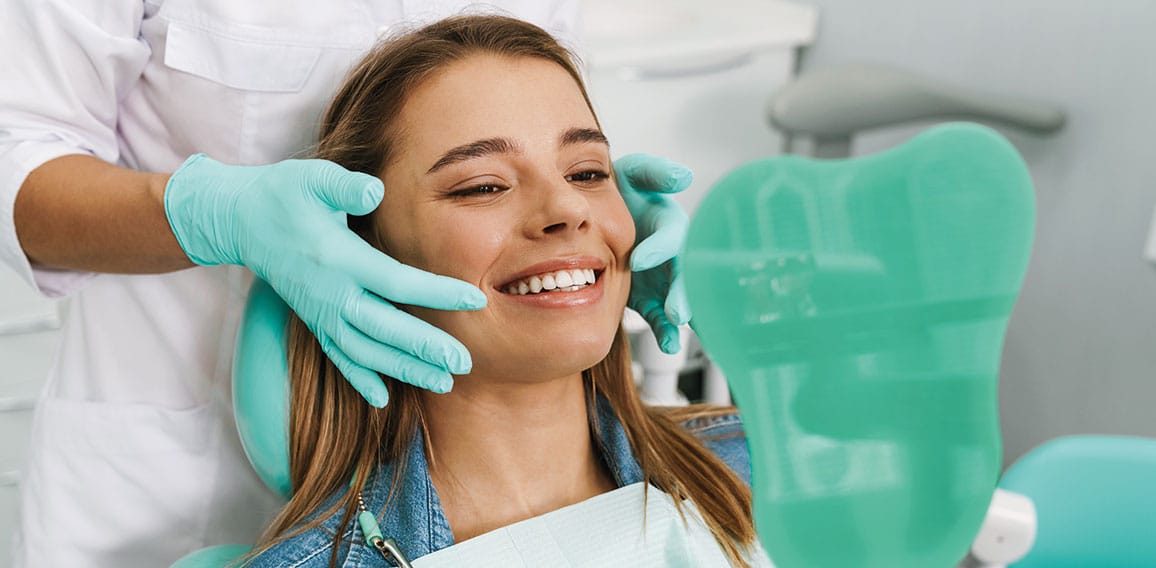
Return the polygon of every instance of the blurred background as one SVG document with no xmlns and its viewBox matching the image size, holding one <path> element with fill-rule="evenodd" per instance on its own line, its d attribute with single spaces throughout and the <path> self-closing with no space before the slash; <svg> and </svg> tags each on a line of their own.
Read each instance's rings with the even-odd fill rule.
<svg viewBox="0 0 1156 568">
<path fill-rule="evenodd" d="M 579 48 L 587 66 L 591 93 L 616 155 L 644 151 L 678 160 L 696 171 L 696 185 L 679 199 L 691 211 L 715 181 L 741 163 L 782 152 L 783 140 L 767 121 L 767 101 L 799 74 L 848 62 L 869 62 L 897 67 L 954 88 L 1042 101 L 1062 108 L 1068 118 L 1062 131 L 1047 136 L 1000 128 L 1027 160 L 1035 182 L 1038 211 L 1035 245 L 1024 288 L 1011 320 L 1004 350 L 999 389 L 1005 465 L 1046 440 L 1069 434 L 1125 434 L 1156 437 L 1156 379 L 1156 271 L 1144 255 L 1156 199 L 1156 73 L 1151 72 L 1156 52 L 1156 3 L 1145 0 L 868 0 L 817 0 L 813 1 L 729 0 L 695 3 L 684 0 L 583 0 L 584 30 Z M 38 298 L 10 273 L 0 270 L 0 559 L 6 558 L 32 408 L 51 359 L 64 306 Z M 857 134 L 851 153 L 859 156 L 896 145 L 932 123 L 919 122 Z"/>
</svg>

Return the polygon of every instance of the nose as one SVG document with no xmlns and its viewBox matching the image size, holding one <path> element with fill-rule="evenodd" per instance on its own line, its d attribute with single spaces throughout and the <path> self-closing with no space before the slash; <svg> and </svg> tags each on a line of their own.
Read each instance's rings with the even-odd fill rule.
<svg viewBox="0 0 1156 568">
<path fill-rule="evenodd" d="M 529 200 L 533 211 L 529 216 L 530 221 L 526 226 L 529 238 L 543 238 L 549 236 L 558 236 L 588 230 L 590 223 L 590 204 L 587 197 L 582 190 L 574 187 L 560 176 L 552 180 L 545 180 L 530 192 L 535 197 Z"/>
</svg>

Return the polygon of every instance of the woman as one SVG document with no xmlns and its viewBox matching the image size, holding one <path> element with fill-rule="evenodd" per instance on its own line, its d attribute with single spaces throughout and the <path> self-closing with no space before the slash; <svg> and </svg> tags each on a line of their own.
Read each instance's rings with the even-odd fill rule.
<svg viewBox="0 0 1156 568">
<path fill-rule="evenodd" d="M 642 406 L 630 378 L 629 349 L 620 325 L 630 286 L 629 255 L 635 239 L 634 226 L 612 175 L 609 151 L 571 56 L 540 28 L 517 20 L 494 16 L 464 16 L 444 20 L 380 45 L 355 69 L 340 90 L 323 123 L 318 156 L 383 179 L 386 196 L 374 214 L 350 219 L 350 227 L 368 242 L 407 264 L 475 284 L 488 295 L 486 308 L 473 312 L 442 312 L 412 306 L 405 309 L 464 343 L 474 358 L 473 370 L 442 395 L 388 380 L 391 404 L 380 410 L 369 407 L 345 381 L 300 320 L 291 324 L 291 473 L 295 494 L 251 557 L 251 565 L 337 566 L 351 556 L 365 557 L 365 542 L 353 523 L 363 503 L 411 559 L 637 482 L 672 496 L 681 513 L 692 502 L 727 561 L 744 567 L 757 546 L 750 513 L 749 462 L 737 417 L 728 409 L 655 409 Z"/>
</svg>

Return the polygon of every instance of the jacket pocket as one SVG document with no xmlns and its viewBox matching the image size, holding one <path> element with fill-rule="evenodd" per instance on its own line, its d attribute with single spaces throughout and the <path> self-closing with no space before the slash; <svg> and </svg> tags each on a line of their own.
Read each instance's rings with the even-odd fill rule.
<svg viewBox="0 0 1156 568">
<path fill-rule="evenodd" d="M 271 92 L 298 92 L 303 88 L 321 54 L 321 48 L 277 41 L 246 35 L 243 28 L 233 30 L 226 27 L 219 29 L 209 29 L 193 23 L 173 20 L 168 23 L 164 62 L 167 67 L 204 78 L 231 88 L 250 91 Z"/>
<path fill-rule="evenodd" d="M 188 410 L 173 410 L 147 405 L 77 401 L 47 398 L 40 401 L 33 427 L 29 466 L 22 490 L 23 539 L 28 566 L 113 566 L 131 568 L 168 565 L 185 552 L 204 546 L 208 510 L 220 494 L 217 453 L 213 445 L 217 426 L 207 405 Z M 60 534 L 68 535 L 68 545 L 60 546 Z"/>
</svg>

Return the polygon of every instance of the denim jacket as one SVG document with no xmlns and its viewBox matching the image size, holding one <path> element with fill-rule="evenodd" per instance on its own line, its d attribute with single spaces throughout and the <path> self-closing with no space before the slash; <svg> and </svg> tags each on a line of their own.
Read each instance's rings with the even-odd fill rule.
<svg viewBox="0 0 1156 568">
<path fill-rule="evenodd" d="M 367 509 L 375 513 L 384 510 L 384 516 L 378 520 L 384 536 L 395 538 L 404 554 L 413 560 L 454 544 L 453 535 L 430 476 L 420 431 L 412 443 L 392 504 L 386 507 L 396 464 L 383 464 L 374 472 L 362 492 Z M 343 511 L 339 511 L 320 526 L 281 542 L 252 560 L 246 567 L 323 568 L 328 566 L 333 544 L 333 535 L 338 528 Z M 695 419 L 683 422 L 683 427 L 694 434 L 744 481 L 750 484 L 750 459 L 740 419 L 737 414 L 718 417 Z M 602 456 L 618 487 L 641 482 L 644 474 L 634 457 L 623 427 L 606 401 L 600 399 L 597 406 Z M 375 548 L 365 542 L 360 526 L 345 527 L 338 555 L 338 565 L 344 568 L 383 568 L 391 566 Z M 339 494 L 333 496 L 321 509 L 327 509 L 343 496 Z"/>
</svg>

